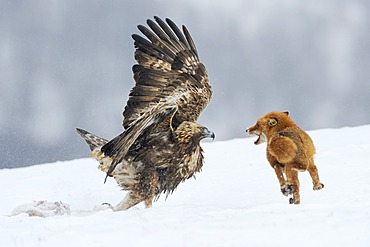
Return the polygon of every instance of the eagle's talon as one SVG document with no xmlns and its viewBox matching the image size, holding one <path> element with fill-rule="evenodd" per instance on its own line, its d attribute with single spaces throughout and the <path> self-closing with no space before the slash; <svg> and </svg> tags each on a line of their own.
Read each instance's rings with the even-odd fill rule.
<svg viewBox="0 0 370 247">
<path fill-rule="evenodd" d="M 109 203 L 102 203 L 102 205 L 100 205 L 104 207 L 105 206 L 110 209 L 114 211 L 114 207 Z"/>
</svg>

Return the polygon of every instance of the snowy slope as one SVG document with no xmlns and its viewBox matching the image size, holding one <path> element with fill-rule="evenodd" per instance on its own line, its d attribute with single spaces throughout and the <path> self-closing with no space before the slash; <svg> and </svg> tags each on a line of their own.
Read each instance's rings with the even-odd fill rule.
<svg viewBox="0 0 370 247">
<path fill-rule="evenodd" d="M 253 142 L 255 138 L 238 139 L 220 142 L 202 143 L 205 151 L 206 163 L 202 173 L 178 187 L 177 191 L 165 201 L 163 196 L 149 209 L 144 209 L 142 204 L 124 212 L 113 212 L 109 210 L 97 210 L 103 202 L 117 203 L 125 196 L 112 179 L 103 184 L 105 174 L 96 169 L 97 163 L 90 159 L 83 159 L 9 170 L 0 170 L 0 246 L 54 246 L 149 246 L 290 246 L 370 246 L 370 125 L 350 128 L 318 130 L 309 132 L 317 147 L 316 163 L 325 188 L 320 191 L 313 191 L 308 173 L 300 173 L 301 189 L 301 205 L 289 205 L 287 198 L 281 195 L 278 182 L 273 171 L 265 158 L 265 145 L 255 146 Z M 26 213 L 10 216 L 13 210 L 24 204 L 30 205 L 33 201 L 46 200 L 50 202 L 60 202 L 70 205 L 70 214 L 47 217 L 29 217 Z"/>
</svg>

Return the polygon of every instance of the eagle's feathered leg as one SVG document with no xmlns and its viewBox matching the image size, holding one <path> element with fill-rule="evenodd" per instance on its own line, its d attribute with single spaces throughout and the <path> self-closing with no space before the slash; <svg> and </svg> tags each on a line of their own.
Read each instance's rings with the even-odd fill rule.
<svg viewBox="0 0 370 247">
<path fill-rule="evenodd" d="M 126 210 L 136 205 L 142 201 L 143 201 L 144 198 L 138 194 L 134 192 L 130 191 L 121 202 L 114 207 L 113 206 L 113 211 L 119 211 Z"/>
<path fill-rule="evenodd" d="M 158 175 L 156 172 L 152 172 L 151 176 L 151 181 L 145 188 L 140 185 L 141 189 L 130 190 L 123 200 L 114 207 L 113 208 L 114 211 L 119 211 L 126 210 L 138 204 L 139 203 L 144 201 L 145 205 L 146 208 L 150 208 L 152 205 L 153 200 L 156 194 L 156 190 L 158 183 Z"/>
<path fill-rule="evenodd" d="M 156 192 L 156 190 L 158 183 L 158 176 L 157 172 L 154 172 L 152 177 L 152 181 L 150 185 L 150 193 L 149 197 L 145 200 L 145 206 L 146 208 L 150 208 L 152 205 L 153 200 Z"/>
</svg>

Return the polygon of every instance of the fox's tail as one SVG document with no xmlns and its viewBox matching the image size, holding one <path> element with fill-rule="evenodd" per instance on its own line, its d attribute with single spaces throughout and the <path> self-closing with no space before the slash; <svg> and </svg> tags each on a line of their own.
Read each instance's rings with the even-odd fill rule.
<svg viewBox="0 0 370 247">
<path fill-rule="evenodd" d="M 76 130 L 81 137 L 85 139 L 85 140 L 89 146 L 91 151 L 99 147 L 99 148 L 103 146 L 108 142 L 106 139 L 99 137 L 84 130 L 77 128 L 76 129 Z"/>
</svg>

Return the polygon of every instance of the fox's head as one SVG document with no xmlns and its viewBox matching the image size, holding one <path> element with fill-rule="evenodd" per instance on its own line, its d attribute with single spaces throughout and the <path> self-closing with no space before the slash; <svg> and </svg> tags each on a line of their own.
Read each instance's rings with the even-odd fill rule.
<svg viewBox="0 0 370 247">
<path fill-rule="evenodd" d="M 290 119 L 289 114 L 289 112 L 271 112 L 258 119 L 256 124 L 254 126 L 247 128 L 246 132 L 251 135 L 258 135 L 258 139 L 254 142 L 254 144 L 258 145 L 267 141 L 271 133 L 275 133 L 289 126 L 294 125 L 294 122 Z"/>
</svg>

